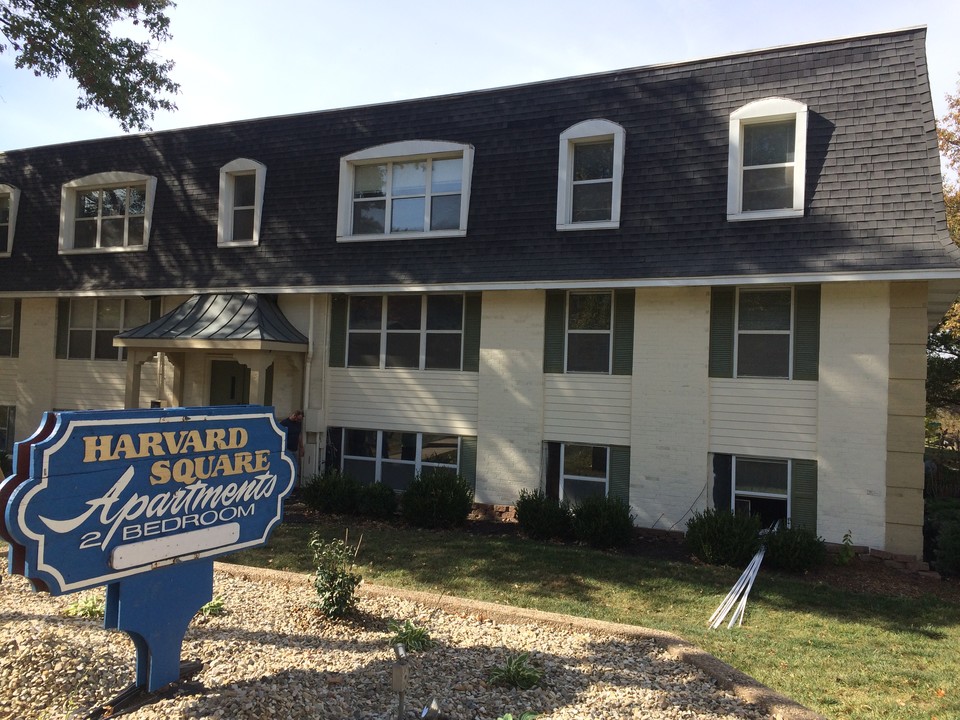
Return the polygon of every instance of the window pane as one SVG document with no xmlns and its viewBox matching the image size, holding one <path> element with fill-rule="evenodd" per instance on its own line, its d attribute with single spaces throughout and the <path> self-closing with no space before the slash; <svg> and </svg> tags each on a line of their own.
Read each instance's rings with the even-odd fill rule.
<svg viewBox="0 0 960 720">
<path fill-rule="evenodd" d="M 11 299 L 4 299 L 0 298 L 0 328 L 13 328 L 15 302 Z"/>
<path fill-rule="evenodd" d="M 96 301 L 89 298 L 78 298 L 70 301 L 70 328 L 92 328 Z"/>
<path fill-rule="evenodd" d="M 785 163 L 794 161 L 795 147 L 795 119 L 774 122 L 753 124 L 747 124 L 743 126 L 743 161 L 744 167 Z"/>
<path fill-rule="evenodd" d="M 462 329 L 463 305 L 463 295 L 432 295 L 427 297 L 427 330 L 458 330 Z"/>
<path fill-rule="evenodd" d="M 416 455 L 417 433 L 410 433 L 383 431 L 383 442 L 382 457 L 394 460 L 400 460 L 412 462 L 416 462 Z"/>
<path fill-rule="evenodd" d="M 393 166 L 392 189 L 392 196 L 425 195 L 426 189 L 426 161 L 417 161 L 416 162 L 396 163 Z"/>
<path fill-rule="evenodd" d="M 424 230 L 424 219 L 425 197 L 420 197 L 392 200 L 391 232 L 420 231 Z"/>
<path fill-rule="evenodd" d="M 349 326 L 350 330 L 365 329 L 380 329 L 382 316 L 382 298 L 378 296 L 354 296 L 349 299 Z"/>
<path fill-rule="evenodd" d="M 745 169 L 743 175 L 742 211 L 752 211 L 770 209 L 793 208 L 793 183 L 794 171 L 792 167 L 753 169 Z"/>
<path fill-rule="evenodd" d="M 369 460 L 364 460 L 349 458 L 345 458 L 343 465 L 343 472 L 356 480 L 363 485 L 369 485 L 376 482 L 376 462 Z"/>
<path fill-rule="evenodd" d="M 422 299 L 418 294 L 411 296 L 390 296 L 387 300 L 387 330 L 419 330 L 421 326 L 421 311 Z"/>
<path fill-rule="evenodd" d="M 572 218 L 573 222 L 584 222 L 610 220 L 612 215 L 612 198 L 613 184 L 607 182 L 574 185 L 573 189 L 573 197 Z"/>
<path fill-rule="evenodd" d="M 564 478 L 564 499 L 568 500 L 575 506 L 584 500 L 591 497 L 603 497 L 606 492 L 606 487 L 604 482 Z"/>
<path fill-rule="evenodd" d="M 408 368 L 419 368 L 420 333 L 387 333 L 385 366 L 393 368 L 403 367 Z"/>
<path fill-rule="evenodd" d="M 0 225 L 7 225 L 9 222 L 10 196 L 0 196 Z"/>
<path fill-rule="evenodd" d="M 128 213 L 132 215 L 143 215 L 145 211 L 146 196 L 145 187 L 141 186 L 135 186 L 128 189 Z"/>
<path fill-rule="evenodd" d="M 97 301 L 96 324 L 99 329 L 111 329 L 119 331 L 121 324 L 121 312 L 122 300 L 116 299 L 102 299 Z"/>
<path fill-rule="evenodd" d="M 122 216 L 126 214 L 126 188 L 114 188 L 103 190 L 103 205 L 102 214 L 104 217 L 111 216 Z"/>
<path fill-rule="evenodd" d="M 787 495 L 787 488 L 788 466 L 786 461 L 774 461 L 745 459 L 736 457 L 736 492 L 754 492 Z"/>
<path fill-rule="evenodd" d="M 90 359 L 92 354 L 92 336 L 93 334 L 91 330 L 71 330 L 69 334 L 68 359 Z"/>
<path fill-rule="evenodd" d="M 119 218 L 106 218 L 101 221 L 101 226 L 100 247 L 122 247 L 124 244 L 124 235 L 125 219 L 121 217 Z"/>
<path fill-rule="evenodd" d="M 150 316 L 150 302 L 142 299 L 132 299 L 126 301 L 124 309 L 124 318 L 123 327 L 126 329 L 138 327 L 149 322 Z"/>
<path fill-rule="evenodd" d="M 425 369 L 460 369 L 461 363 L 461 333 L 446 333 L 440 334 L 428 333 L 426 339 L 426 346 Z"/>
<path fill-rule="evenodd" d="M 611 307 L 612 297 L 610 293 L 574 293 L 569 295 L 569 329 L 576 330 L 606 330 L 610 329 Z"/>
<path fill-rule="evenodd" d="M 454 158 L 450 159 L 434 160 L 432 164 L 431 189 L 432 193 L 459 193 L 462 187 L 462 174 L 463 162 L 462 158 Z"/>
<path fill-rule="evenodd" d="M 428 434 L 424 433 L 422 443 L 421 461 L 429 463 L 456 466 L 458 462 L 458 436 L 451 435 Z"/>
<path fill-rule="evenodd" d="M 113 338 L 118 332 L 113 329 L 97 330 L 96 336 L 95 359 L 117 360 L 119 349 L 114 347 L 112 343 Z"/>
<path fill-rule="evenodd" d="M 144 245 L 144 217 L 131 217 L 128 221 L 128 234 L 127 245 L 131 246 Z"/>
<path fill-rule="evenodd" d="M 791 326 L 791 290 L 741 290 L 739 296 L 739 309 L 738 326 L 740 330 L 789 330 Z"/>
<path fill-rule="evenodd" d="M 345 431 L 345 438 L 344 455 L 372 458 L 375 458 L 377 453 L 377 431 L 373 430 L 359 430 L 349 429 Z"/>
<path fill-rule="evenodd" d="M 77 218 L 94 218 L 98 216 L 100 191 L 94 190 L 92 191 L 82 192 L 77 194 Z"/>
<path fill-rule="evenodd" d="M 248 174 L 234 176 L 234 207 L 254 206 L 255 202 L 255 174 Z"/>
<path fill-rule="evenodd" d="M 385 201 L 381 200 L 379 201 L 372 201 L 358 202 L 354 204 L 353 230 L 353 234 L 382 234 L 385 230 Z"/>
<path fill-rule="evenodd" d="M 450 195 L 436 196 L 431 198 L 431 215 L 430 230 L 460 229 L 460 209 L 461 197 L 458 193 L 457 195 Z"/>
<path fill-rule="evenodd" d="M 248 209 L 234 210 L 233 236 L 232 241 L 253 240 L 254 216 L 254 209 Z"/>
<path fill-rule="evenodd" d="M 12 340 L 13 334 L 11 329 L 0 327 L 0 357 L 8 357 L 12 356 L 13 347 L 12 344 Z"/>
<path fill-rule="evenodd" d="M 413 481 L 416 473 L 416 468 L 415 464 L 397 463 L 384 461 L 381 466 L 381 482 L 385 485 L 396 491 L 405 491 Z"/>
<path fill-rule="evenodd" d="M 588 334 L 570 333 L 568 339 L 567 372 L 588 372 L 609 373 L 609 334 Z"/>
<path fill-rule="evenodd" d="M 564 475 L 575 475 L 583 477 L 590 477 L 605 480 L 607 471 L 607 447 L 570 444 L 564 444 L 564 462 L 563 467 Z"/>
<path fill-rule="evenodd" d="M 355 168 L 354 185 L 354 198 L 361 198 L 385 197 L 386 191 L 386 164 L 379 165 L 370 165 L 358 166 Z"/>
<path fill-rule="evenodd" d="M 347 363 L 349 367 L 380 367 L 380 332 L 350 332 L 348 342 L 348 356 Z"/>
<path fill-rule="evenodd" d="M 742 377 L 768 377 L 785 378 L 789 377 L 789 352 L 790 338 L 789 334 L 761 334 L 755 335 L 742 332 L 739 336 L 737 363 L 737 376 Z"/>
<path fill-rule="evenodd" d="M 608 178 L 613 178 L 613 140 L 596 143 L 577 143 L 574 148 L 574 181 Z"/>
<path fill-rule="evenodd" d="M 77 220 L 75 225 L 74 240 L 74 248 L 92 248 L 96 246 L 97 234 L 97 219 L 91 220 Z"/>
</svg>

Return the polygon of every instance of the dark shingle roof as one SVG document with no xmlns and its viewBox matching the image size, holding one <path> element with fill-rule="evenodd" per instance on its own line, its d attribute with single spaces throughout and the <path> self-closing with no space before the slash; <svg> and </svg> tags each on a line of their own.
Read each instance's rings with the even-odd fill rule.
<svg viewBox="0 0 960 720">
<path fill-rule="evenodd" d="M 4 292 L 98 289 L 212 289 L 521 283 L 532 285 L 581 280 L 641 282 L 653 279 L 681 282 L 716 277 L 901 271 L 916 274 L 960 269 L 960 254 L 948 238 L 943 211 L 933 109 L 929 94 L 922 28 L 658 67 L 639 68 L 480 92 L 15 151 L 0 155 L 0 180 L 22 190 L 13 257 L 0 260 Z M 335 237 L 339 157 L 369 146 L 409 139 L 438 139 L 470 144 L 476 147 L 467 237 L 337 244 Z M 749 101 L 771 96 L 786 96 L 809 105 L 806 205 L 804 218 L 732 223 L 726 221 L 728 114 Z M 145 173 L 159 177 L 149 250 L 143 253 L 57 255 L 60 185 L 68 180 L 111 169 Z M 627 130 L 620 229 L 556 232 L 557 141 L 562 130 L 588 118 L 606 118 Z M 267 165 L 260 247 L 217 248 L 218 168 L 239 156 Z"/>
</svg>

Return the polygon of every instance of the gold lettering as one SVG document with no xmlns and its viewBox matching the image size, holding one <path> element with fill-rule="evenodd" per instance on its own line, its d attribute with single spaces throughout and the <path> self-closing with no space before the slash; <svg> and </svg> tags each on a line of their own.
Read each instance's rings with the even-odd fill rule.
<svg viewBox="0 0 960 720">
<path fill-rule="evenodd" d="M 170 460 L 160 460 L 153 463 L 151 470 L 151 475 L 149 479 L 151 485 L 155 485 L 164 484 L 170 481 L 171 477 L 170 466 Z"/>
<path fill-rule="evenodd" d="M 146 457 L 151 455 L 156 456 L 161 456 L 165 454 L 162 444 L 162 437 L 161 433 L 155 432 L 150 432 L 146 433 L 142 433 L 138 436 L 139 444 L 139 457 Z"/>
<path fill-rule="evenodd" d="M 107 435 L 105 436 L 87 436 L 83 437 L 85 450 L 83 461 L 84 463 L 113 460 L 117 457 L 111 453 L 111 448 L 113 436 Z"/>
</svg>

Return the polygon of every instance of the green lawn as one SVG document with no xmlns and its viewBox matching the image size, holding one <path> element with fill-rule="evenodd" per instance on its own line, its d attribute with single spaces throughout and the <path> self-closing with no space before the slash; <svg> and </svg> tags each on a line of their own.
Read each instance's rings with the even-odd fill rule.
<svg viewBox="0 0 960 720">
<path fill-rule="evenodd" d="M 960 717 L 960 657 L 960 605 L 930 596 L 910 599 L 844 591 L 825 585 L 762 571 L 751 595 L 743 627 L 709 631 L 706 620 L 739 576 L 740 570 L 708 567 L 561 545 L 539 543 L 515 537 L 416 530 L 384 523 L 351 528 L 351 541 L 364 533 L 358 568 L 366 580 L 381 584 L 416 589 L 666 630 L 678 634 L 771 687 L 832 718 L 918 718 L 943 720 Z M 330 539 L 343 537 L 345 525 L 331 520 L 314 525 L 285 524 L 278 528 L 267 547 L 230 556 L 232 562 L 305 572 L 313 570 L 307 541 L 314 528 Z"/>
</svg>

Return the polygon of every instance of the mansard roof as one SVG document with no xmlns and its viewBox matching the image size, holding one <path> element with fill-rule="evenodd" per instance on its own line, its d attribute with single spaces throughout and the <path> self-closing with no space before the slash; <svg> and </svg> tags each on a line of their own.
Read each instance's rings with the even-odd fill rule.
<svg viewBox="0 0 960 720">
<path fill-rule="evenodd" d="M 643 67 L 484 91 L 18 150 L 0 154 L 0 182 L 20 188 L 20 206 L 11 258 L 0 258 L 3 293 L 103 291 L 172 292 L 282 291 L 292 289 L 549 287 L 567 284 L 667 284 L 872 277 L 958 277 L 960 254 L 949 240 L 943 211 L 933 109 L 928 86 L 923 27 L 662 66 Z M 465 144 L 475 149 L 467 236 L 338 243 L 336 236 L 340 158 L 372 146 L 418 139 Z M 726 221 L 728 126 L 730 113 L 752 101 L 771 96 L 787 97 L 809 107 L 805 204 L 803 217 L 744 222 Z M 148 250 L 142 252 L 59 254 L 60 190 L 64 182 L 109 171 L 145 174 L 158 178 Z M 590 118 L 602 118 L 625 128 L 621 221 L 618 229 L 556 230 L 558 139 L 563 130 Z M 219 170 L 237 158 L 251 158 L 267 168 L 258 246 L 217 247 Z"/>
</svg>

